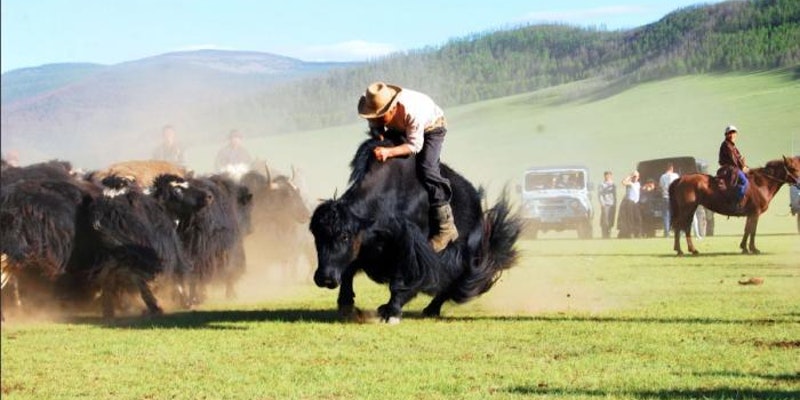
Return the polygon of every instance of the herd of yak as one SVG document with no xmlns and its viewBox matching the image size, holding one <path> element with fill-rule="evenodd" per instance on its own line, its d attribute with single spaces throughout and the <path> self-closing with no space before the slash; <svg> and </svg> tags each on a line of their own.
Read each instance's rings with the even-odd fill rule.
<svg viewBox="0 0 800 400">
<path fill-rule="evenodd" d="M 427 244 L 430 233 L 427 194 L 417 180 L 413 157 L 377 162 L 372 155 L 372 148 L 389 143 L 373 138 L 361 144 L 353 160 L 349 187 L 343 195 L 320 203 L 312 215 L 292 176 L 275 176 L 263 165 L 238 178 L 224 174 L 197 176 L 173 164 L 152 160 L 122 162 L 98 171 L 76 174 L 69 162 L 58 160 L 20 167 L 2 164 L 0 203 L 3 303 L 35 308 L 42 302 L 101 310 L 105 318 L 130 309 L 136 297 L 141 297 L 148 314 L 162 314 L 164 301 L 186 309 L 205 301 L 209 284 L 223 286 L 227 297 L 232 297 L 248 263 L 244 239 L 269 246 L 278 258 L 295 259 L 301 253 L 310 253 L 317 265 L 313 280 L 320 288 L 339 289 L 338 308 L 344 315 L 355 313 L 353 277 L 360 272 L 389 287 L 390 299 L 377 310 L 384 322 L 398 322 L 404 305 L 421 292 L 434 297 L 422 313 L 438 317 L 444 301 L 464 302 L 488 291 L 503 271 L 516 263 L 515 243 L 521 229 L 520 219 L 512 213 L 504 193 L 493 207 L 484 206 L 483 192 L 443 163 L 442 171 L 453 187 L 452 205 L 460 238 L 438 254 Z M 315 243 L 302 238 L 310 229 Z"/>
<path fill-rule="evenodd" d="M 3 161 L 1 174 L 0 211 L 2 262 L 2 280 L 4 303 L 34 307 L 56 303 L 73 307 L 100 305 L 104 316 L 112 317 L 117 310 L 130 307 L 131 293 L 139 293 L 150 314 L 163 313 L 158 297 L 163 296 L 185 308 L 204 302 L 207 285 L 222 284 L 228 297 L 234 297 L 235 284 L 245 271 L 246 261 L 244 238 L 249 235 L 268 236 L 279 230 L 289 239 L 298 238 L 287 233 L 306 227 L 310 214 L 297 188 L 287 176 L 272 176 L 267 168 L 260 172 L 254 170 L 237 179 L 223 174 L 196 176 L 179 166 L 161 161 L 128 161 L 87 173 L 76 173 L 69 162 L 57 160 L 14 168 Z M 292 247 L 300 245 L 294 241 L 286 244 Z M 273 221 L 267 225 L 257 221 Z"/>
</svg>

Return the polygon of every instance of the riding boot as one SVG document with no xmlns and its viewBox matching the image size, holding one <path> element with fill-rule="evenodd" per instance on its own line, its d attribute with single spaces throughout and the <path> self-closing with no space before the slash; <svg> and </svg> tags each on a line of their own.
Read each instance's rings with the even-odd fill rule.
<svg viewBox="0 0 800 400">
<path fill-rule="evenodd" d="M 744 214 L 745 212 L 746 197 L 745 197 L 740 200 L 736 202 L 735 209 L 735 213 L 738 214 Z"/>
<path fill-rule="evenodd" d="M 429 241 L 434 251 L 438 253 L 445 249 L 449 243 L 455 241 L 459 236 L 455 225 L 451 207 L 448 203 L 443 205 L 435 207 L 434 209 L 439 228 L 437 234 L 433 237 Z"/>
</svg>

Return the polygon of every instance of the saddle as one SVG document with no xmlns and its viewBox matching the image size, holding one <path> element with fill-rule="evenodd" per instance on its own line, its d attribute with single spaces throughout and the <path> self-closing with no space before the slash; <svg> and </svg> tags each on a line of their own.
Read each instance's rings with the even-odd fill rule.
<svg viewBox="0 0 800 400">
<path fill-rule="evenodd" d="M 736 195 L 733 189 L 735 189 L 739 183 L 739 180 L 737 168 L 730 166 L 721 166 L 717 171 L 715 178 L 716 184 L 718 189 L 723 192 L 727 193 L 734 196 Z"/>
</svg>

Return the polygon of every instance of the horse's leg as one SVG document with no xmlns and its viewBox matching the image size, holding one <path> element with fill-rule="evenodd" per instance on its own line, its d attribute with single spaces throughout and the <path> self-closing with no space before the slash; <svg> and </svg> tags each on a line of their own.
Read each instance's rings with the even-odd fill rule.
<svg viewBox="0 0 800 400">
<path fill-rule="evenodd" d="M 759 219 L 759 215 L 754 215 L 748 216 L 748 224 L 750 231 L 749 250 L 751 254 L 760 254 L 760 250 L 757 249 L 755 245 L 755 238 L 757 230 L 757 227 Z M 752 222 L 750 221 L 752 217 Z"/>
<path fill-rule="evenodd" d="M 747 243 L 749 236 L 750 238 L 751 230 L 750 226 L 751 222 L 751 217 L 749 216 L 748 215 L 744 229 L 743 237 L 742 238 L 740 244 L 741 253 L 744 254 L 749 254 L 749 252 L 747 247 Z"/>
<path fill-rule="evenodd" d="M 689 224 L 689 227 L 685 230 L 686 234 L 687 247 L 687 251 L 694 255 L 700 254 L 699 253 L 699 252 L 695 247 L 692 238 L 692 233 L 691 224 Z"/>
<path fill-rule="evenodd" d="M 681 229 L 677 226 L 675 226 L 674 229 L 674 247 L 673 247 L 676 252 L 678 256 L 682 256 L 683 254 L 680 243 L 680 239 Z"/>
</svg>

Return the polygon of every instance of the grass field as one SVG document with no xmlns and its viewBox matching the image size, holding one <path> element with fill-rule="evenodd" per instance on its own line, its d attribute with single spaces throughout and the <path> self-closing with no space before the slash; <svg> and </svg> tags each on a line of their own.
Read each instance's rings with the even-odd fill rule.
<svg viewBox="0 0 800 400">
<path fill-rule="evenodd" d="M 335 310 L 336 292 L 313 287 L 309 280 L 289 287 L 251 262 L 252 276 L 244 282 L 239 302 L 222 302 L 220 294 L 196 311 L 174 311 L 157 318 L 122 317 L 110 323 L 97 317 L 98 313 L 23 317 L 11 312 L 0 334 L 2 399 L 448 399 L 522 398 L 693 399 L 800 398 L 800 242 L 794 217 L 788 216 L 788 190 L 782 190 L 760 222 L 757 243 L 763 254 L 749 257 L 737 252 L 745 220 L 717 217 L 716 235 L 697 242 L 701 256 L 675 258 L 670 239 L 576 240 L 574 232 L 548 233 L 535 240 L 520 240 L 521 261 L 485 296 L 463 305 L 445 304 L 442 320 L 422 319 L 419 313 L 430 298 L 421 296 L 408 305 L 400 325 L 340 321 Z M 613 170 L 619 179 L 640 160 L 690 154 L 714 165 L 724 126 L 732 122 L 741 129 L 739 145 L 753 167 L 800 149 L 800 82 L 792 71 L 748 75 L 695 76 L 645 84 L 615 95 L 573 98 L 589 82 L 447 109 L 450 128 L 442 159 L 477 185 L 486 186 L 490 202 L 506 187 L 513 188 L 525 168 L 533 165 L 586 164 L 599 182 L 604 169 Z M 252 153 L 287 173 L 291 164 L 301 168 L 303 184 L 311 198 L 326 198 L 345 188 L 350 158 L 363 136 L 364 124 L 354 115 L 353 125 L 273 137 L 247 139 Z M 361 277 L 356 281 L 357 305 L 371 311 L 388 299 L 388 290 Z M 208 172 L 217 143 L 190 148 L 190 164 L 200 172 Z M 739 285 L 751 276 L 765 279 L 762 285 Z"/>
<path fill-rule="evenodd" d="M 408 305 L 401 324 L 340 322 L 335 309 L 336 292 L 301 284 L 287 289 L 264 282 L 259 286 L 263 300 L 234 303 L 214 301 L 197 310 L 150 318 L 121 318 L 109 324 L 91 314 L 10 320 L 1 329 L 3 399 L 346 399 L 483 399 L 487 398 L 730 399 L 787 399 L 800 397 L 800 243 L 796 234 L 763 236 L 759 244 L 764 254 L 753 256 L 737 254 L 738 236 L 715 236 L 702 240 L 700 257 L 673 257 L 668 239 L 599 240 L 545 239 L 520 242 L 521 263 L 506 273 L 489 294 L 464 305 L 445 304 L 442 320 L 421 319 L 420 312 L 430 298 L 421 296 Z M 361 277 L 356 281 L 357 305 L 371 311 L 388 299 L 387 289 Z M 742 285 L 737 282 L 754 276 L 765 279 L 762 285 Z"/>
</svg>

